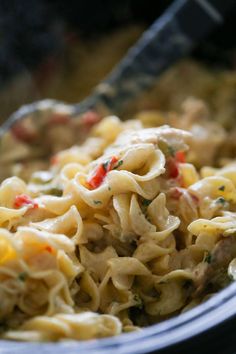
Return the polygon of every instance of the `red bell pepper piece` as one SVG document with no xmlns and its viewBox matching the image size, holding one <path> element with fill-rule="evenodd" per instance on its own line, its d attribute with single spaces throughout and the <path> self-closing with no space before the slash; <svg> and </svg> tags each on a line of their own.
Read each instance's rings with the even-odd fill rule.
<svg viewBox="0 0 236 354">
<path fill-rule="evenodd" d="M 106 171 L 103 165 L 99 165 L 95 172 L 87 181 L 88 185 L 93 189 L 94 189 L 100 186 L 103 181 L 103 180 L 105 177 L 107 172 Z"/>
<path fill-rule="evenodd" d="M 185 163 L 186 161 L 185 153 L 182 151 L 177 151 L 175 155 L 175 158 L 178 163 Z"/>
<path fill-rule="evenodd" d="M 23 194 L 22 194 L 15 196 L 14 204 L 14 208 L 19 208 L 25 206 L 29 206 L 34 209 L 38 208 L 38 204 L 27 195 Z"/>
<path fill-rule="evenodd" d="M 176 179 L 178 176 L 179 178 L 179 169 L 178 164 L 181 163 L 185 163 L 185 155 L 183 151 L 177 151 L 174 157 L 169 157 L 166 162 L 167 178 L 171 178 Z"/>
<path fill-rule="evenodd" d="M 173 159 L 172 157 L 168 159 L 167 159 L 166 163 L 167 177 L 170 178 L 177 178 L 179 175 L 179 170 L 177 161 L 176 161 L 174 157 Z"/>
<path fill-rule="evenodd" d="M 53 248 L 52 247 L 48 245 L 48 246 L 45 247 L 45 250 L 50 253 L 53 253 Z"/>
<path fill-rule="evenodd" d="M 90 178 L 88 178 L 87 182 L 90 188 L 95 189 L 99 187 L 103 181 L 108 172 L 112 170 L 115 166 L 118 160 L 117 157 L 113 156 L 105 163 L 99 165 L 93 174 Z"/>
</svg>

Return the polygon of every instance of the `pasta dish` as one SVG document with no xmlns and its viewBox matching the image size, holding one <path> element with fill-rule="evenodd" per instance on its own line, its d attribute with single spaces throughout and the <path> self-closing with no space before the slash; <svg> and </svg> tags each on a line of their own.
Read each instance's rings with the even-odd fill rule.
<svg viewBox="0 0 236 354">
<path fill-rule="evenodd" d="M 208 110 L 202 101 L 191 98 L 184 102 L 182 113 L 140 112 L 133 120 L 121 121 L 117 116 L 109 116 L 96 123 L 96 116 L 87 116 L 87 121 L 91 126 L 88 136 L 83 143 L 55 153 L 47 169 L 40 163 L 32 165 L 26 178 L 26 166 L 13 165 L 14 176 L 4 179 L 0 187 L 0 307 L 1 338 L 26 341 L 54 341 L 66 339 L 82 340 L 112 336 L 131 331 L 153 324 L 185 311 L 202 302 L 227 285 L 236 277 L 236 162 L 232 157 L 229 135 L 220 124 L 210 119 Z M 62 112 L 56 122 L 63 126 L 69 122 Z M 22 148 L 25 154 L 24 136 L 15 129 L 15 139 L 22 139 Z"/>
</svg>

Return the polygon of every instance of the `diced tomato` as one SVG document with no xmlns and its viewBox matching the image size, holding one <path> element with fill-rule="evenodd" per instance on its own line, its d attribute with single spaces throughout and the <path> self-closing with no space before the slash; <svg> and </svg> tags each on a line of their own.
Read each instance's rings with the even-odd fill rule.
<svg viewBox="0 0 236 354">
<path fill-rule="evenodd" d="M 179 183 L 182 187 L 183 185 L 182 181 L 183 182 L 179 173 L 179 169 L 178 164 L 180 163 L 184 163 L 185 161 L 185 155 L 183 151 L 177 151 L 174 157 L 169 157 L 166 161 L 166 172 L 167 178 L 179 179 Z"/>
<path fill-rule="evenodd" d="M 14 208 L 19 208 L 25 206 L 29 206 L 34 209 L 38 208 L 38 204 L 27 195 L 23 194 L 22 194 L 15 196 L 14 204 Z"/>
<path fill-rule="evenodd" d="M 101 120 L 101 116 L 96 112 L 91 110 L 89 111 L 88 111 L 82 115 L 81 120 L 83 124 L 90 127 L 94 125 L 100 121 Z"/>
<path fill-rule="evenodd" d="M 186 161 L 185 153 L 182 151 L 177 151 L 175 155 L 175 158 L 178 163 L 185 163 Z"/>
<path fill-rule="evenodd" d="M 88 185 L 93 189 L 94 189 L 100 186 L 107 173 L 107 172 L 102 164 L 100 165 L 99 165 L 95 172 L 92 176 L 92 177 L 87 180 Z"/>
<path fill-rule="evenodd" d="M 103 165 L 106 171 L 107 172 L 111 171 L 114 167 L 117 162 L 118 162 L 118 158 L 114 156 L 112 156 L 110 160 L 109 160 L 104 164 Z"/>
<path fill-rule="evenodd" d="M 95 189 L 99 187 L 103 181 L 107 173 L 113 169 L 118 160 L 118 158 L 114 156 L 112 156 L 109 160 L 104 163 L 99 165 L 92 176 L 87 180 L 87 182 L 90 188 Z"/>
<path fill-rule="evenodd" d="M 70 122 L 70 118 L 67 114 L 59 113 L 54 113 L 50 118 L 49 122 L 51 125 L 55 125 L 59 124 L 64 125 L 68 124 Z"/>
<path fill-rule="evenodd" d="M 52 247 L 48 245 L 48 246 L 45 247 L 45 250 L 50 253 L 53 253 L 53 248 Z"/>
<path fill-rule="evenodd" d="M 178 164 L 174 158 L 171 158 L 167 159 L 166 163 L 167 177 L 170 178 L 177 178 L 179 175 L 179 171 Z"/>
<path fill-rule="evenodd" d="M 11 128 L 11 132 L 16 139 L 23 142 L 29 143 L 35 140 L 36 136 L 36 132 L 28 127 L 27 127 L 21 122 L 17 122 L 19 123 L 15 123 Z"/>
</svg>

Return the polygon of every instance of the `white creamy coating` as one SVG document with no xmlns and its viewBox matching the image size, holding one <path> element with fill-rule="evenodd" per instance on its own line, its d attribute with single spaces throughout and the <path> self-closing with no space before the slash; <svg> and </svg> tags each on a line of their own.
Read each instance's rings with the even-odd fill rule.
<svg viewBox="0 0 236 354">
<path fill-rule="evenodd" d="M 49 174 L 39 172 L 33 176 L 28 184 L 17 177 L 8 178 L 0 187 L 0 299 L 4 306 L 0 308 L 0 320 L 6 323 L 6 330 L 1 333 L 3 338 L 34 341 L 73 339 L 80 340 L 110 336 L 136 329 L 139 321 L 132 317 L 132 308 L 136 308 L 144 314 L 144 325 L 169 316 L 189 305 L 191 301 L 190 291 L 186 284 L 191 283 L 193 287 L 197 276 L 196 269 L 204 263 L 207 252 L 212 252 L 219 241 L 236 231 L 236 213 L 232 210 L 236 202 L 235 175 L 234 165 L 228 168 L 203 170 L 203 178 L 191 163 L 177 162 L 175 154 L 186 151 L 191 140 L 191 133 L 167 126 L 145 129 L 136 121 L 122 122 L 116 117 L 107 117 L 93 129 L 92 136 L 81 146 L 58 153 L 56 165 L 52 166 Z M 88 184 L 102 165 L 107 166 L 114 156 L 116 162 L 106 172 L 103 179 L 95 187 Z M 45 192 L 47 183 L 63 192 L 59 197 Z M 16 201 L 21 195 L 29 197 L 29 202 L 17 206 Z M 171 176 L 170 162 L 178 169 L 178 176 Z M 231 263 L 231 272 L 235 273 L 234 263 Z"/>
</svg>

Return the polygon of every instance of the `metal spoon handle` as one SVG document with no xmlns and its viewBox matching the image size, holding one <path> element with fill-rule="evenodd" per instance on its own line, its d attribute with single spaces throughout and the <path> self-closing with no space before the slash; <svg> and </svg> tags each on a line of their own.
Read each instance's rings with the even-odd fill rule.
<svg viewBox="0 0 236 354">
<path fill-rule="evenodd" d="M 76 113 L 100 104 L 104 105 L 113 112 L 117 113 L 121 113 L 126 103 L 141 92 L 151 86 L 159 75 L 179 59 L 188 54 L 199 41 L 207 36 L 214 28 L 222 23 L 227 12 L 236 4 L 236 0 L 228 0 L 224 1 L 220 0 L 176 0 L 152 26 L 146 31 L 134 46 L 130 49 L 125 57 L 104 81 L 97 86 L 90 97 L 86 100 L 75 106 Z"/>
</svg>

